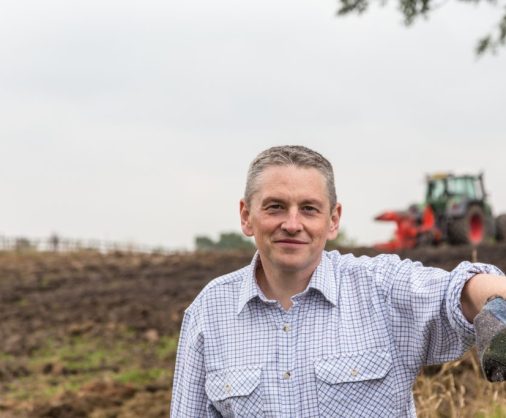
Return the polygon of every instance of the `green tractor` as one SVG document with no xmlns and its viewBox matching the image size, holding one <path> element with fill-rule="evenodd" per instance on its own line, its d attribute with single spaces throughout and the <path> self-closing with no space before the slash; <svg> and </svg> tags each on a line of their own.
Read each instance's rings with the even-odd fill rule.
<svg viewBox="0 0 506 418">
<path fill-rule="evenodd" d="M 468 175 L 438 174 L 427 176 L 427 189 L 425 203 L 420 205 L 411 205 L 407 211 L 391 211 L 380 214 L 374 219 L 382 221 L 393 221 L 397 223 L 397 229 L 394 237 L 390 242 L 376 245 L 380 249 L 393 251 L 401 249 L 446 242 L 454 245 L 465 244 L 477 245 L 487 240 L 506 241 L 506 213 L 494 218 L 484 187 L 483 174 L 478 175 Z"/>
</svg>

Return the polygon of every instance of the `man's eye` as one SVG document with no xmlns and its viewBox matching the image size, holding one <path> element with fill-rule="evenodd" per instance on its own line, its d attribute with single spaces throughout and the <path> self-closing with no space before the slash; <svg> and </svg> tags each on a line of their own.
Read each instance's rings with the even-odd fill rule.
<svg viewBox="0 0 506 418">
<path fill-rule="evenodd" d="M 317 208 L 316 208 L 312 206 L 305 206 L 302 208 L 304 212 L 312 213 L 313 212 L 317 212 Z"/>
<path fill-rule="evenodd" d="M 282 209 L 282 206 L 279 204 L 272 204 L 266 207 L 268 208 L 266 209 L 271 210 L 277 210 Z"/>
</svg>

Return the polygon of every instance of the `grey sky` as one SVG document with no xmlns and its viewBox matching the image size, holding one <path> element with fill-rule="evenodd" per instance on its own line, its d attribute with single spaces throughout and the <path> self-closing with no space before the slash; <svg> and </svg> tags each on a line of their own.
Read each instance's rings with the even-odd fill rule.
<svg viewBox="0 0 506 418">
<path fill-rule="evenodd" d="M 71 237 L 122 240 L 174 248 L 189 247 L 198 233 L 216 237 L 222 231 L 239 230 L 238 206 L 249 161 L 265 147 L 288 143 L 308 145 L 326 155 L 335 166 L 338 196 L 344 205 L 342 224 L 348 234 L 365 244 L 388 239 L 393 226 L 374 224 L 373 216 L 385 209 L 399 209 L 422 199 L 424 174 L 435 171 L 476 172 L 483 169 L 495 210 L 506 212 L 505 157 L 506 51 L 477 60 L 473 51 L 477 39 L 495 26 L 500 8 L 447 3 L 428 19 L 406 29 L 394 7 L 374 8 L 362 17 L 335 18 L 336 2 L 287 1 L 173 0 L 163 1 L 9 1 L 0 3 L 0 108 L 2 119 L 0 134 L 2 213 L 0 233 L 11 235 L 46 236 L 53 231 Z"/>
</svg>

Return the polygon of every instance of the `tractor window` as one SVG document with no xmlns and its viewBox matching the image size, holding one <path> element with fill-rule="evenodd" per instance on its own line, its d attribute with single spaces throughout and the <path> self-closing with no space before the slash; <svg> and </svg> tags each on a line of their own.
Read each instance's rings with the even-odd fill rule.
<svg viewBox="0 0 506 418">
<path fill-rule="evenodd" d="M 435 201 L 439 200 L 444 197 L 445 191 L 445 189 L 444 180 L 434 180 L 429 183 L 429 186 L 427 196 L 427 200 L 431 201 Z"/>
<path fill-rule="evenodd" d="M 463 178 L 455 178 L 448 182 L 449 193 L 453 195 L 461 196 L 465 196 L 473 200 L 477 198 L 477 191 L 475 188 L 475 183 L 473 178 Z"/>
<path fill-rule="evenodd" d="M 478 179 L 474 179 L 474 187 L 476 200 L 482 200 L 485 198 L 483 189 L 482 188 L 482 184 L 480 180 Z"/>
</svg>

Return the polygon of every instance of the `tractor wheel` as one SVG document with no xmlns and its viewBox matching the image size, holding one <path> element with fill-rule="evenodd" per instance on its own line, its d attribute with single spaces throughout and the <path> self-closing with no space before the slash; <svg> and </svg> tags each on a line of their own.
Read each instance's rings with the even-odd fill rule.
<svg viewBox="0 0 506 418">
<path fill-rule="evenodd" d="M 496 219 L 496 240 L 499 241 L 506 241 L 506 214 L 500 214 Z"/>
<path fill-rule="evenodd" d="M 448 228 L 448 238 L 451 244 L 469 244 L 478 245 L 485 239 L 486 233 L 486 222 L 484 213 L 481 207 L 477 206 L 471 206 L 463 218 L 456 219 L 449 223 Z"/>
<path fill-rule="evenodd" d="M 416 246 L 419 247 L 426 247 L 433 246 L 436 244 L 436 240 L 432 231 L 428 231 L 418 235 L 416 241 Z"/>
</svg>

